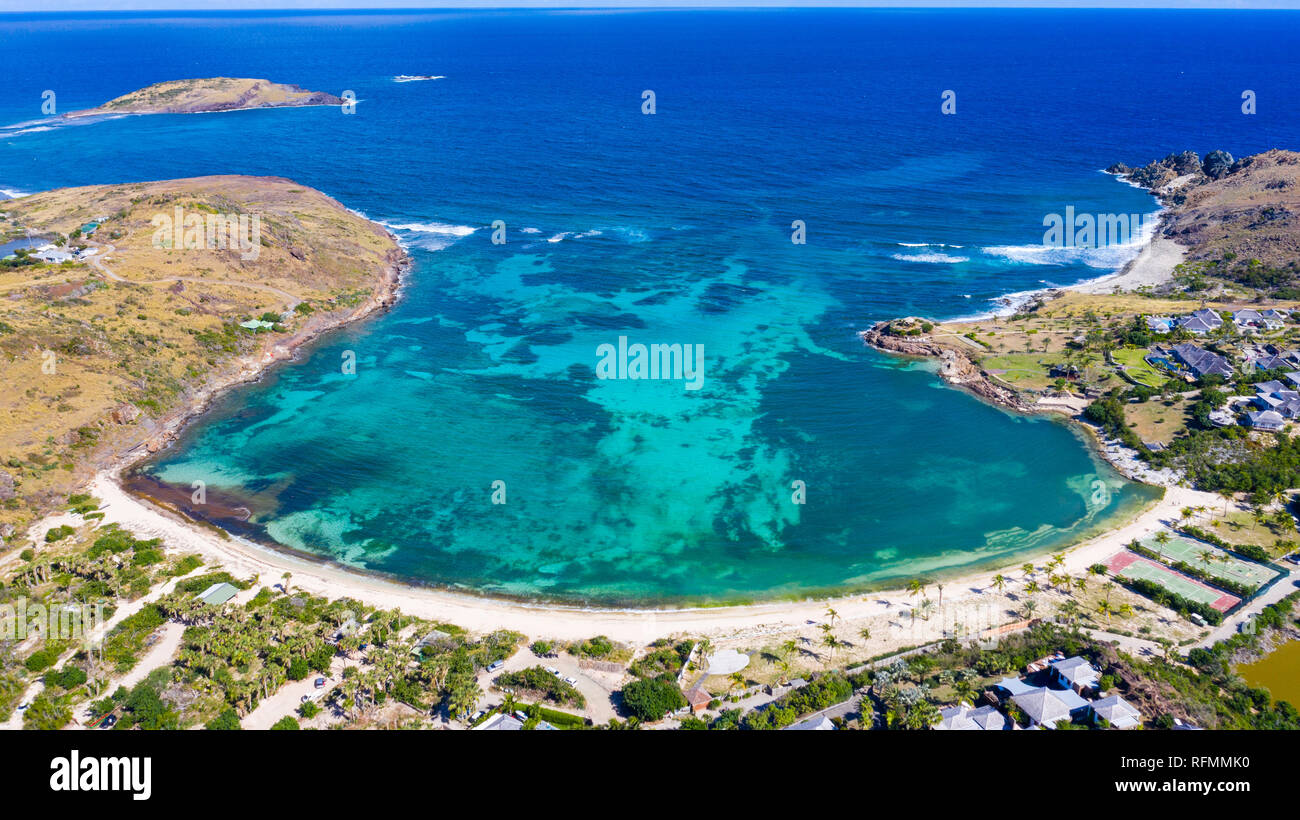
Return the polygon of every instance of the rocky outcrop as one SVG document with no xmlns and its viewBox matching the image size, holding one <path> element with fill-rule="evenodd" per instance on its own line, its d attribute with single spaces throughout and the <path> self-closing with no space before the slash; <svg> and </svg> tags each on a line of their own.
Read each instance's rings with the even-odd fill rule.
<svg viewBox="0 0 1300 820">
<path fill-rule="evenodd" d="M 16 496 L 15 481 L 11 475 L 0 469 L 0 501 L 12 499 Z"/>
<path fill-rule="evenodd" d="M 911 336 L 898 333 L 899 326 L 918 327 L 923 323 L 920 319 L 911 318 L 888 322 L 880 322 L 859 334 L 865 343 L 881 351 L 894 354 L 938 359 L 940 366 L 940 375 L 946 383 L 963 389 L 983 399 L 1004 407 L 1024 412 L 1035 411 L 1034 406 L 1013 389 L 997 383 L 970 358 L 950 348 L 938 344 L 924 336 Z"/>
<path fill-rule="evenodd" d="M 1201 168 L 1206 176 L 1212 180 L 1218 180 L 1231 173 L 1234 162 L 1232 155 L 1224 150 L 1216 150 L 1207 154 Z"/>
</svg>

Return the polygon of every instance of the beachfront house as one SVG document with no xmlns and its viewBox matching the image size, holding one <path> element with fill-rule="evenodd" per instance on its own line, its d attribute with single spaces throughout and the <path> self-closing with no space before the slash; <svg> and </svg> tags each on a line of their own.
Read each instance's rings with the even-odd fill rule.
<svg viewBox="0 0 1300 820">
<path fill-rule="evenodd" d="M 1178 327 L 1194 335 L 1204 335 L 1220 328 L 1223 324 L 1223 318 L 1216 312 L 1207 308 L 1202 308 L 1179 320 Z"/>
<path fill-rule="evenodd" d="M 1229 361 L 1224 357 L 1190 343 L 1183 343 L 1172 346 L 1172 354 L 1198 379 L 1202 379 L 1208 376 L 1219 376 L 1229 380 L 1234 374 L 1234 369 Z"/>
<path fill-rule="evenodd" d="M 1139 710 L 1130 704 L 1117 694 L 1113 694 L 1089 704 L 1089 711 L 1094 722 L 1104 720 L 1113 728 L 1120 729 L 1127 729 L 1140 724 L 1142 719 Z"/>
<path fill-rule="evenodd" d="M 1081 694 L 1097 689 L 1100 672 L 1085 659 L 1077 655 L 1063 660 L 1052 663 L 1050 667 L 1052 680 L 1060 685 L 1071 689 Z"/>
<path fill-rule="evenodd" d="M 1010 725 L 1003 714 L 992 705 L 984 705 L 974 709 L 965 703 L 941 709 L 942 720 L 932 728 L 936 730 L 956 731 L 961 730 L 993 731 L 1010 729 Z"/>
<path fill-rule="evenodd" d="M 195 598 L 210 606 L 218 606 L 229 601 L 239 592 L 238 588 L 229 583 L 221 582 L 212 584 Z"/>
<path fill-rule="evenodd" d="M 1029 691 L 1013 696 L 1012 701 L 1025 715 L 1032 726 L 1051 728 L 1063 721 L 1068 722 L 1077 714 L 1083 713 L 1089 706 L 1089 702 L 1073 690 L 1057 690 L 1044 687 L 1031 687 Z"/>
</svg>

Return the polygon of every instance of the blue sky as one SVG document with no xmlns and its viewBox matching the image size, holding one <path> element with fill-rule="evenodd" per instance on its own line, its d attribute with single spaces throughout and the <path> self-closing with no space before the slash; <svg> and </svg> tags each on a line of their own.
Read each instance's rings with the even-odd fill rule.
<svg viewBox="0 0 1300 820">
<path fill-rule="evenodd" d="M 812 0 L 806 3 L 795 0 L 635 0 L 621 2 L 617 0 L 453 0 L 441 2 L 434 0 L 0 0 L 0 12 L 31 11 L 135 10 L 182 9 L 189 11 L 236 9 L 342 9 L 365 8 L 544 8 L 685 7 L 768 7 L 819 6 L 852 7 L 860 6 L 889 7 L 940 6 L 945 7 L 1049 7 L 1291 9 L 1300 8 L 1300 0 L 1141 0 L 975 0 Z"/>
</svg>

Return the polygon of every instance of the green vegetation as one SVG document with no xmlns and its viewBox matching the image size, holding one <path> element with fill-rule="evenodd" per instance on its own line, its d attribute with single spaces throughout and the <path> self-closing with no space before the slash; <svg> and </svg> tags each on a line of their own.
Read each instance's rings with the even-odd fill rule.
<svg viewBox="0 0 1300 820">
<path fill-rule="evenodd" d="M 802 717 L 848 700 L 853 694 L 853 686 L 841 673 L 828 673 L 819 676 L 803 687 L 785 694 L 764 708 L 752 712 L 744 717 L 741 725 L 746 729 L 780 729 L 795 723 Z"/>
<path fill-rule="evenodd" d="M 664 675 L 658 678 L 642 679 L 631 682 L 622 689 L 622 703 L 625 711 L 642 722 L 653 722 L 661 719 L 667 714 L 687 705 L 686 700 L 671 676 Z"/>
<path fill-rule="evenodd" d="M 503 689 L 520 690 L 532 693 L 559 704 L 569 704 L 582 709 L 586 704 L 585 697 L 573 686 L 547 671 L 542 666 L 534 666 L 526 669 L 499 675 L 496 680 L 496 686 Z"/>
</svg>

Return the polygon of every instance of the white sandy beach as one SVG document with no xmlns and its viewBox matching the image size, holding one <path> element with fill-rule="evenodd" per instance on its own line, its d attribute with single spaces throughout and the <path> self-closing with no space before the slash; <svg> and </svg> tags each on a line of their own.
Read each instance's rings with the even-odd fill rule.
<svg viewBox="0 0 1300 820">
<path fill-rule="evenodd" d="M 480 633 L 508 627 L 534 638 L 577 640 L 601 633 L 619 641 L 644 643 L 672 635 L 710 636 L 716 640 L 807 630 L 809 624 L 824 619 L 827 606 L 833 606 L 845 628 L 857 621 L 874 621 L 895 616 L 918 602 L 905 592 L 867 593 L 832 599 L 722 607 L 654 610 L 585 609 L 554 604 L 536 605 L 405 585 L 369 575 L 272 551 L 234 537 L 227 539 L 128 494 L 109 472 L 99 473 L 87 489 L 101 500 L 106 522 L 115 522 L 142 537 L 162 537 L 169 552 L 198 552 L 213 566 L 223 567 L 240 578 L 256 575 L 263 586 L 279 582 L 284 572 L 292 572 L 291 589 L 334 598 L 351 597 L 367 604 L 449 622 Z M 872 637 L 871 650 L 882 651 L 940 637 L 944 624 L 961 623 L 974 631 L 1014 620 L 1008 610 L 1016 600 L 989 588 L 996 569 L 945 581 L 942 616 Z M 1064 571 L 1080 575 L 1091 565 L 1105 560 L 1129 542 L 1155 530 L 1164 522 L 1174 521 L 1183 507 L 1222 504 L 1217 495 L 1174 486 L 1160 500 L 1129 523 L 1067 550 Z M 1002 569 L 1002 573 L 1020 578 L 1020 570 Z"/>
<path fill-rule="evenodd" d="M 1185 255 L 1185 248 L 1171 240 L 1157 236 L 1141 249 L 1137 257 L 1116 273 L 1072 286 L 1067 289 L 1090 294 L 1110 294 L 1116 290 L 1129 291 L 1145 286 L 1156 286 L 1170 280 L 1174 267 L 1182 262 Z"/>
</svg>

